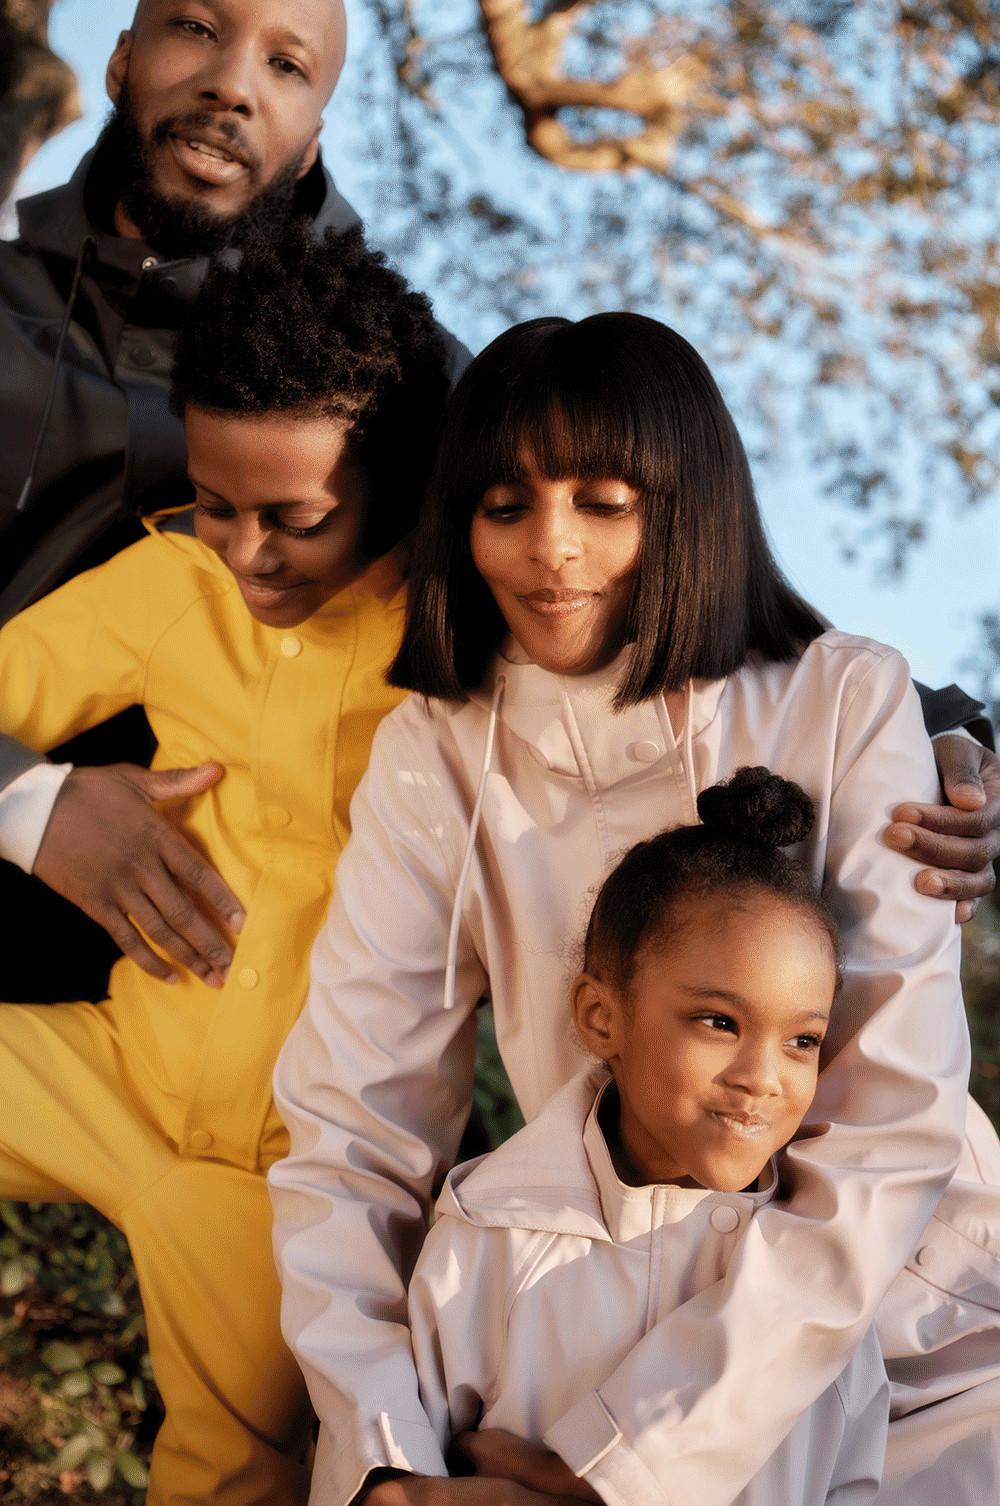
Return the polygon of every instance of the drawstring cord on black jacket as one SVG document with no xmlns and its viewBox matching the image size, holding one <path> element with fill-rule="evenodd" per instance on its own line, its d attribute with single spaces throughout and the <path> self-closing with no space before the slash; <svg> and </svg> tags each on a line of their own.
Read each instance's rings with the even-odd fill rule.
<svg viewBox="0 0 1000 1506">
<path fill-rule="evenodd" d="M 88 254 L 95 245 L 94 237 L 85 235 L 75 265 L 67 305 L 60 329 L 48 391 L 27 475 L 14 511 L 19 514 L 26 510 L 35 483 L 37 470 L 52 414 L 70 324 Z"/>
</svg>

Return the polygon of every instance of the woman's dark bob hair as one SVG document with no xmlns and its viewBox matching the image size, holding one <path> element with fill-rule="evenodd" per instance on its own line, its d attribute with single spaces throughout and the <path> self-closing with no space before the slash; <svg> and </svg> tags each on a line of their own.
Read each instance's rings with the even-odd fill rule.
<svg viewBox="0 0 1000 1506">
<path fill-rule="evenodd" d="M 622 478 L 641 493 L 642 544 L 625 635 L 635 646 L 614 702 L 620 708 L 681 687 L 691 678 L 717 679 L 731 674 L 755 652 L 767 660 L 794 659 L 825 625 L 784 580 L 767 544 L 742 443 L 716 384 L 702 359 L 682 337 L 656 320 L 630 313 L 605 313 L 575 323 L 554 317 L 525 322 L 502 334 L 471 363 L 451 398 L 430 486 L 417 531 L 404 636 L 389 677 L 395 686 L 458 701 L 481 684 L 508 629 L 470 554 L 470 522 L 487 488 L 519 479 L 528 460 L 549 479 Z"/>
</svg>

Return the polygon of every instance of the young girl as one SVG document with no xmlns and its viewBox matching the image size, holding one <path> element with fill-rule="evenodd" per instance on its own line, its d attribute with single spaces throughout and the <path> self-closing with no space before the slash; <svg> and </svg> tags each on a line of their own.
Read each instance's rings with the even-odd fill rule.
<svg viewBox="0 0 1000 1506">
<path fill-rule="evenodd" d="M 299 1506 L 308 1487 L 303 1457 L 310 1422 L 301 1377 L 280 1336 L 265 1170 L 286 1146 L 269 1090 L 275 1055 L 306 994 L 308 950 L 329 901 L 336 860 L 348 834 L 348 807 L 378 721 L 400 698 L 384 681 L 402 622 L 403 562 L 395 546 L 412 525 L 413 491 L 430 462 L 448 380 L 429 308 L 352 233 L 316 243 L 305 229 L 271 251 L 210 272 L 179 346 L 173 396 L 184 417 L 196 503 L 149 527 L 151 536 L 31 607 L 0 633 L 1 728 L 42 751 L 133 703 L 145 706 L 158 743 L 153 769 L 214 763 L 210 784 L 173 815 L 184 865 L 202 855 L 247 907 L 231 967 L 172 979 L 149 975 L 146 941 L 116 964 L 104 1003 L 0 1007 L 0 1198 L 91 1202 L 126 1233 L 139 1276 L 154 1372 L 167 1412 L 153 1451 L 149 1506 Z M 156 886 L 132 918 L 151 944 L 164 939 Z"/>
<path fill-rule="evenodd" d="M 637 845 L 604 881 L 589 923 L 582 972 L 571 989 L 576 1032 L 585 1049 L 611 1069 L 578 1075 L 549 1102 L 536 1119 L 497 1152 L 451 1173 L 409 1288 L 409 1311 L 421 1400 L 444 1449 L 463 1430 L 500 1428 L 537 1443 L 564 1412 L 601 1382 L 654 1324 L 724 1277 L 758 1210 L 781 1200 L 782 1148 L 794 1136 L 811 1104 L 838 980 L 836 925 L 805 867 L 782 854 L 781 846 L 802 841 L 812 823 L 811 803 L 801 790 L 757 767 L 699 795 L 700 826 L 678 828 Z M 882 1472 L 888 1414 L 888 1386 L 875 1333 L 870 1328 L 841 1374 L 803 1413 L 789 1434 L 737 1498 L 741 1506 L 861 1506 L 875 1498 Z M 698 1350 L 710 1339 L 693 1317 L 682 1337 L 685 1353 Z"/>
<path fill-rule="evenodd" d="M 619 313 L 580 321 L 538 320 L 505 333 L 469 367 L 453 397 L 418 539 L 397 683 L 418 691 L 382 723 L 356 801 L 330 914 L 313 951 L 310 997 L 277 1065 L 276 1102 L 291 1135 L 291 1156 L 272 1170 L 285 1329 L 306 1371 L 321 1425 L 313 1489 L 316 1506 L 344 1506 L 368 1481 L 374 1504 L 433 1499 L 430 1480 L 370 1480 L 380 1468 L 439 1478 L 441 1501 L 458 1492 L 421 1405 L 405 1323 L 407 1278 L 420 1247 L 432 1192 L 453 1161 L 471 1097 L 476 1003 L 488 992 L 506 1068 L 524 1115 L 531 1120 L 580 1067 L 562 1017 L 567 938 L 579 933 L 587 902 L 622 849 L 666 827 L 693 823 L 698 793 L 751 762 L 779 768 L 811 794 L 817 821 L 801 852 L 842 924 L 845 989 L 825 1044 L 815 1114 L 832 1128 L 788 1152 L 789 1198 L 760 1209 L 722 1280 L 652 1326 L 625 1358 L 547 1429 L 547 1444 L 611 1506 L 729 1506 L 801 1415 L 843 1370 L 889 1286 L 913 1255 L 957 1162 L 965 1123 L 969 1045 L 958 979 L 958 938 L 951 914 L 922 895 L 879 833 L 903 791 L 935 799 L 935 767 L 905 663 L 891 648 L 825 628 L 782 578 L 767 547 L 744 452 L 719 390 L 692 347 L 656 321 Z M 901 1324 L 899 1356 L 911 1356 L 909 1408 L 933 1375 L 933 1397 L 972 1392 L 1000 1360 L 995 1314 L 981 1315 L 974 1372 L 964 1308 L 947 1328 L 924 1319 L 936 1293 L 923 1287 L 919 1321 Z M 990 1242 L 983 1159 L 970 1166 L 935 1231 L 969 1200 L 964 1267 L 942 1266 L 954 1290 L 987 1290 L 1000 1264 Z M 693 1318 L 704 1341 L 694 1351 L 684 1339 Z"/>
</svg>

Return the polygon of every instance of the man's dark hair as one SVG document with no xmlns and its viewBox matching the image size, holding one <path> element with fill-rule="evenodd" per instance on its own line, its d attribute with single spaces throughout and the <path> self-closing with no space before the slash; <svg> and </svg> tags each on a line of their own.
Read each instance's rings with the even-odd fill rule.
<svg viewBox="0 0 1000 1506">
<path fill-rule="evenodd" d="M 743 447 L 718 388 L 701 358 L 683 338 L 657 321 L 630 313 L 607 313 L 576 322 L 553 318 L 531 320 L 498 337 L 468 368 L 453 395 L 417 541 L 404 641 L 389 675 L 394 685 L 457 700 L 479 685 L 507 629 L 489 590 L 473 565 L 469 541 L 470 521 L 487 487 L 519 479 L 527 456 L 547 478 L 621 478 L 641 493 L 642 543 L 626 631 L 635 648 L 615 701 L 621 707 L 682 686 L 690 679 L 730 675 L 755 651 L 770 661 L 793 658 L 824 626 L 782 577 L 767 544 Z"/>
<path fill-rule="evenodd" d="M 637 965 L 650 948 L 665 949 L 685 931 L 677 912 L 682 902 L 694 902 L 694 916 L 706 899 L 723 894 L 734 908 L 757 894 L 773 895 L 812 918 L 829 939 L 833 958 L 839 960 L 840 945 L 837 924 L 807 867 L 780 849 L 805 839 L 814 824 L 813 802 L 801 787 L 760 767 L 747 767 L 699 794 L 697 808 L 703 824 L 665 831 L 632 847 L 603 883 L 591 914 L 585 941 L 584 969 L 608 982 L 627 998 Z"/>
<path fill-rule="evenodd" d="M 180 333 L 174 366 L 172 406 L 180 415 L 189 404 L 210 412 L 250 417 L 274 414 L 327 418 L 347 425 L 349 450 L 368 473 L 372 495 L 363 543 L 371 556 L 383 553 L 412 528 L 433 457 L 448 386 L 444 345 L 425 296 L 413 292 L 380 254 L 367 249 L 359 228 L 316 238 L 310 226 L 296 221 L 281 239 L 222 253 L 213 263 Z"/>
</svg>

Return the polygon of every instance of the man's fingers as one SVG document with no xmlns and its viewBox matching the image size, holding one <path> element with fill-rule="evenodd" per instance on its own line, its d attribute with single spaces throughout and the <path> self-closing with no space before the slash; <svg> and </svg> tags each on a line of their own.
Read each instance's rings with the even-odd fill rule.
<svg viewBox="0 0 1000 1506">
<path fill-rule="evenodd" d="M 151 976 L 170 984 L 180 983 L 180 977 L 170 963 L 159 957 L 148 945 L 133 924 L 116 909 L 94 910 L 92 917 L 106 930 L 120 950 Z"/>
<path fill-rule="evenodd" d="M 993 832 L 980 836 L 944 835 L 925 826 L 912 826 L 906 823 L 897 823 L 886 829 L 885 838 L 888 845 L 902 852 L 917 862 L 938 868 L 977 873 L 987 869 L 1000 852 L 1000 833 Z"/>
<path fill-rule="evenodd" d="M 984 766 L 988 761 L 988 751 L 980 744 L 965 736 L 944 736 L 936 739 L 934 745 L 935 754 L 942 783 L 948 800 L 962 809 L 972 811 L 980 808 L 986 803 L 987 795 L 983 781 Z"/>
<path fill-rule="evenodd" d="M 129 770 L 129 776 L 151 800 L 166 801 L 187 798 L 202 793 L 216 784 L 224 775 L 224 766 L 215 761 L 192 767 L 151 771 L 135 767 Z"/>
<path fill-rule="evenodd" d="M 189 921 L 189 916 L 197 913 L 190 901 L 169 883 L 169 879 L 165 874 L 165 883 L 161 889 L 152 878 L 148 884 L 149 896 L 139 894 L 129 905 L 130 917 L 152 943 L 168 956 L 171 961 L 191 971 L 209 986 L 219 988 L 225 982 L 224 971 L 228 964 L 207 956 L 199 937 L 191 940 L 166 917 L 171 916 L 173 921 Z M 206 924 L 205 929 L 213 947 L 219 942 L 220 956 L 227 955 L 217 936 Z"/>
<path fill-rule="evenodd" d="M 991 866 L 977 873 L 936 868 L 922 870 L 916 877 L 915 883 L 918 891 L 930 897 L 959 902 L 974 901 L 990 893 L 995 885 L 995 874 Z"/>
<path fill-rule="evenodd" d="M 174 828 L 165 828 L 160 850 L 163 861 L 172 876 L 183 889 L 213 911 L 231 931 L 239 933 L 245 920 L 245 912 L 239 900 L 216 872 Z"/>
</svg>

